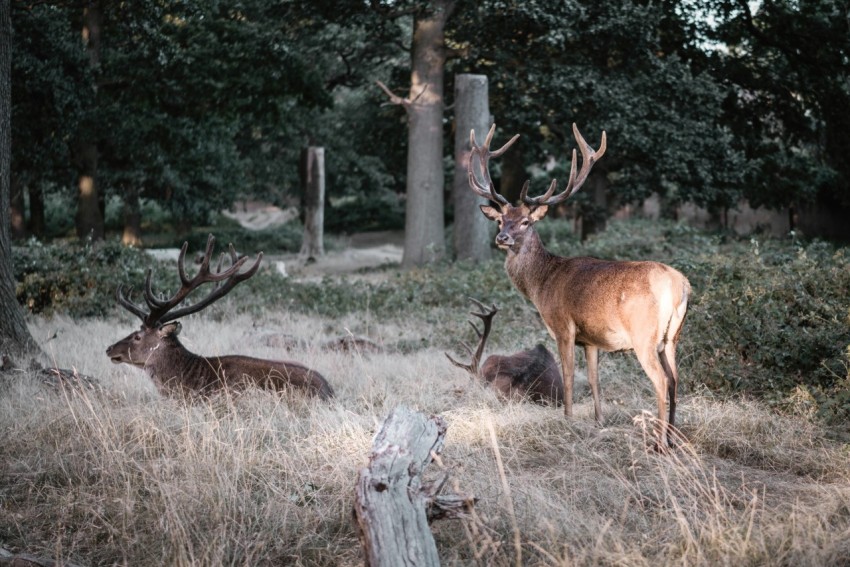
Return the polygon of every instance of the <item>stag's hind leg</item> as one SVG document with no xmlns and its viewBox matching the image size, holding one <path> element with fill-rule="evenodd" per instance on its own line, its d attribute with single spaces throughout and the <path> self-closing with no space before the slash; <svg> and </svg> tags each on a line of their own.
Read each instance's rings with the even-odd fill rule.
<svg viewBox="0 0 850 567">
<path fill-rule="evenodd" d="M 598 424 L 602 424 L 603 420 L 600 399 L 598 373 L 598 353 L 599 349 L 595 346 L 585 345 L 585 355 L 587 366 L 587 376 L 591 391 L 594 404 L 595 419 Z"/>
<path fill-rule="evenodd" d="M 670 387 L 670 380 L 662 362 L 663 345 L 645 344 L 635 348 L 635 352 L 642 367 L 654 386 L 657 400 L 658 414 L 657 449 L 661 451 L 665 450 L 668 445 L 668 430 L 667 397 Z M 671 414 L 673 408 L 671 404 Z"/>
<path fill-rule="evenodd" d="M 662 351 L 658 353 L 660 361 L 667 377 L 669 404 L 669 422 L 670 426 L 675 426 L 675 416 L 677 401 L 677 388 L 679 380 L 676 363 L 676 344 L 673 342 L 666 342 Z"/>
</svg>

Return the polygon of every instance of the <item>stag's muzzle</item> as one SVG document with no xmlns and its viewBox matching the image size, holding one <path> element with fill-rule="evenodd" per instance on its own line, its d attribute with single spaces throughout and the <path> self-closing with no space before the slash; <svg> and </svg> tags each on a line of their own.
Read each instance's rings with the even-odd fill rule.
<svg viewBox="0 0 850 567">
<path fill-rule="evenodd" d="M 515 242 L 513 237 L 506 233 L 500 232 L 496 237 L 496 243 L 499 248 L 509 248 L 514 245 Z"/>
</svg>

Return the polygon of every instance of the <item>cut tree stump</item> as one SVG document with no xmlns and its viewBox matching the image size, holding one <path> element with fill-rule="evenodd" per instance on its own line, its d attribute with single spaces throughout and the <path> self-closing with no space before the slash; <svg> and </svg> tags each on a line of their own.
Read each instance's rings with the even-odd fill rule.
<svg viewBox="0 0 850 567">
<path fill-rule="evenodd" d="M 375 437 L 367 466 L 361 469 L 357 483 L 354 510 L 365 555 L 365 564 L 371 567 L 439 566 L 439 558 L 435 542 L 429 526 L 429 520 L 460 517 L 474 502 L 474 497 L 462 495 L 438 495 L 449 477 L 445 472 L 438 481 L 424 482 L 422 476 L 424 470 L 442 450 L 447 427 L 445 421 L 437 416 L 430 416 L 399 406 L 390 413 Z"/>
</svg>

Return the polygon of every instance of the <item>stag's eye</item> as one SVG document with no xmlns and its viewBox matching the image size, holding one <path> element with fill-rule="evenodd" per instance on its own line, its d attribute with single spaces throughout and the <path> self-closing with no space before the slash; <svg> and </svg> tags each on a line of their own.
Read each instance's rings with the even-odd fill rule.
<svg viewBox="0 0 850 567">
<path fill-rule="evenodd" d="M 525 227 L 529 226 L 530 222 L 528 219 L 523 219 L 521 222 L 521 226 L 524 227 Z"/>
</svg>

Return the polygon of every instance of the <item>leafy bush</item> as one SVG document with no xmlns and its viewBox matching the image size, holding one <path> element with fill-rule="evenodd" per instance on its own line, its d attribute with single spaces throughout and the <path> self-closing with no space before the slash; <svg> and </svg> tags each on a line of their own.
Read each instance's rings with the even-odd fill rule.
<svg viewBox="0 0 850 567">
<path fill-rule="evenodd" d="M 686 329 L 683 351 L 696 353 L 689 365 L 703 383 L 716 390 L 745 391 L 778 403 L 799 387 L 809 390 L 826 411 L 828 396 L 846 376 L 847 348 L 850 338 L 846 293 L 850 286 L 850 266 L 845 249 L 834 249 L 823 242 L 789 245 L 774 240 L 762 244 L 754 240 L 748 245 L 726 246 L 691 263 L 689 276 L 695 289 L 694 300 Z M 850 415 L 850 403 L 842 410 Z"/>
<path fill-rule="evenodd" d="M 18 300 L 29 312 L 50 315 L 56 313 L 66 313 L 74 317 L 89 316 L 103 316 L 115 307 L 114 295 L 117 285 L 123 283 L 141 288 L 147 268 L 152 267 L 155 272 L 154 277 L 157 282 L 177 282 L 173 270 L 160 269 L 159 264 L 139 250 L 125 247 L 116 241 L 97 243 L 73 241 L 45 244 L 33 239 L 20 246 L 15 246 L 13 252 L 13 269 L 17 283 L 16 293 Z"/>
<path fill-rule="evenodd" d="M 296 253 L 300 250 L 303 234 L 303 226 L 295 221 L 275 227 L 258 230 L 248 230 L 234 223 L 233 226 L 218 226 L 213 229 L 203 228 L 194 230 L 188 235 L 181 238 L 174 238 L 173 247 L 181 247 L 184 241 L 188 242 L 190 251 L 202 252 L 206 246 L 208 236 L 211 232 L 216 238 L 216 251 L 225 251 L 228 244 L 233 243 L 238 252 L 253 255 L 261 251 L 267 254 L 272 253 Z"/>
</svg>

